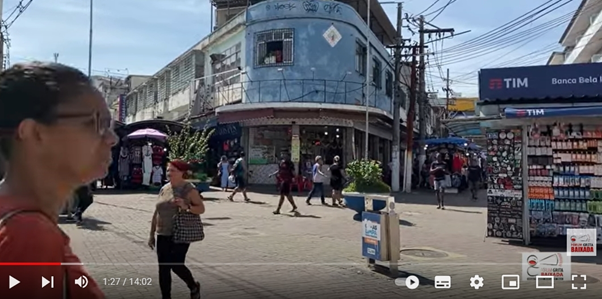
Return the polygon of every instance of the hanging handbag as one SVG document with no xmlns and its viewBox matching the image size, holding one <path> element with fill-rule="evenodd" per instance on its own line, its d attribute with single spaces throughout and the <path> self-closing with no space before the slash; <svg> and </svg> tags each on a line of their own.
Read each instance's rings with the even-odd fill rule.
<svg viewBox="0 0 602 299">
<path fill-rule="evenodd" d="M 173 239 L 174 243 L 191 243 L 195 242 L 202 241 L 205 237 L 203 224 L 200 215 L 188 212 L 179 208 L 175 216 L 174 214 Z"/>
</svg>

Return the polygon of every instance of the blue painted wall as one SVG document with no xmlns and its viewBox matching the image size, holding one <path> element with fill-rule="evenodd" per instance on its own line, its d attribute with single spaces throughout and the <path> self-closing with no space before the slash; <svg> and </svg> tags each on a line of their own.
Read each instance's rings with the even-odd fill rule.
<svg viewBox="0 0 602 299">
<path fill-rule="evenodd" d="M 302 102 L 333 103 L 355 105 L 363 105 L 363 86 L 366 78 L 355 71 L 356 42 L 367 44 L 365 33 L 367 27 L 365 23 L 353 8 L 341 2 L 309 0 L 307 1 L 266 1 L 250 7 L 247 13 L 247 20 L 245 49 L 246 53 L 245 70 L 248 76 L 242 78 L 245 92 L 243 96 L 245 103 L 264 102 Z M 256 33 L 268 30 L 294 28 L 293 57 L 293 65 L 255 67 L 255 39 Z M 381 90 L 371 86 L 368 93 L 370 105 L 391 113 L 392 109 L 392 100 L 386 95 L 385 70 L 392 71 L 391 58 L 375 35 L 370 31 L 369 38 L 372 46 L 371 55 L 381 61 Z M 330 26 L 334 26 L 343 38 L 332 48 L 323 35 Z M 371 75 L 373 71 L 369 70 L 367 74 Z M 371 68 L 375 65 L 371 62 Z"/>
</svg>

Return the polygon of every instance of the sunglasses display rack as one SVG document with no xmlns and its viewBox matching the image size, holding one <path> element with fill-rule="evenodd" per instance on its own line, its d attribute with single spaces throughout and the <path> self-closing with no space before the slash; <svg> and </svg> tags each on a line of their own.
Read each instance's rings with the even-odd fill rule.
<svg viewBox="0 0 602 299">
<path fill-rule="evenodd" d="M 541 127 L 536 125 L 529 127 L 529 144 L 527 150 L 529 170 L 529 203 L 528 201 L 531 234 L 536 237 L 550 237 L 565 236 L 568 228 L 593 228 L 602 223 L 602 130 L 581 125 L 561 124 Z"/>
<path fill-rule="evenodd" d="M 488 186 L 487 193 L 487 235 L 491 237 L 515 239 L 523 239 L 523 190 L 522 167 L 522 134 L 521 130 L 496 130 L 487 132 L 487 182 Z"/>
</svg>

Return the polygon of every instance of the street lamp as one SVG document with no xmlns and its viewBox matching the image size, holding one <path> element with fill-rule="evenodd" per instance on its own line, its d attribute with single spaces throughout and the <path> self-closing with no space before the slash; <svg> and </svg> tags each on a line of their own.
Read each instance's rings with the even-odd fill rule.
<svg viewBox="0 0 602 299">
<path fill-rule="evenodd" d="M 367 4 L 367 29 L 366 33 L 367 43 L 366 57 L 367 55 L 366 64 L 366 80 L 364 89 L 365 109 L 365 140 L 364 157 L 367 161 L 369 152 L 369 96 L 371 76 L 370 73 L 370 65 L 371 57 L 370 53 L 371 48 L 370 41 L 371 32 L 370 21 L 371 0 L 366 0 Z"/>
<path fill-rule="evenodd" d="M 92 53 L 93 33 L 93 0 L 90 0 L 89 5 L 90 14 L 89 17 L 89 38 L 88 59 L 88 77 L 91 77 L 92 65 Z"/>
</svg>

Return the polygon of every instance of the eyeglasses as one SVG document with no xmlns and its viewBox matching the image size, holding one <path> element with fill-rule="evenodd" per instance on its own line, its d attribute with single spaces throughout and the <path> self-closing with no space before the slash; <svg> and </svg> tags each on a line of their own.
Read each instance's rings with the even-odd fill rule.
<svg viewBox="0 0 602 299">
<path fill-rule="evenodd" d="M 114 126 L 114 120 L 110 117 L 103 116 L 100 112 L 94 112 L 92 113 L 60 113 L 56 115 L 58 120 L 83 119 L 87 119 L 94 123 L 96 132 L 100 136 L 105 136 L 108 132 L 113 132 Z"/>
</svg>

